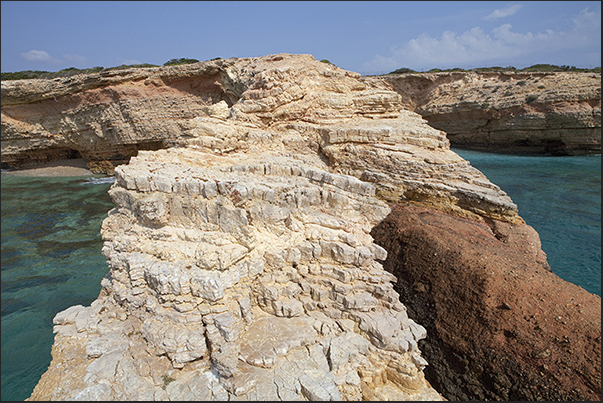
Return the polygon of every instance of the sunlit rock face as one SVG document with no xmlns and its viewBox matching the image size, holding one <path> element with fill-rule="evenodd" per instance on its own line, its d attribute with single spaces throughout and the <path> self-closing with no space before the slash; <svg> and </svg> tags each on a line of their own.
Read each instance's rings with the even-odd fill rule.
<svg viewBox="0 0 603 403">
<path fill-rule="evenodd" d="M 601 74 L 592 72 L 533 72 L 497 71 L 491 72 L 453 72 L 398 74 L 361 78 L 365 82 L 378 88 L 392 89 L 401 95 L 405 107 L 420 114 L 434 127 L 446 132 L 452 146 L 497 152 L 526 153 L 546 153 L 556 155 L 572 155 L 601 154 Z"/>
<path fill-rule="evenodd" d="M 396 278 L 384 270 L 380 263 L 388 253 L 373 243 L 368 231 L 389 213 L 389 206 L 376 198 L 374 186 L 350 176 L 330 173 L 296 158 L 266 155 L 257 158 L 245 154 L 209 157 L 206 153 L 185 148 L 145 153 L 116 170 L 116 184 L 109 193 L 117 206 L 103 223 L 104 252 L 112 269 L 103 283 L 103 294 L 88 311 L 95 320 L 116 310 L 135 324 L 137 345 L 129 341 L 123 355 L 145 348 L 151 373 L 157 368 L 175 380 L 163 389 L 162 383 L 153 382 L 141 373 L 130 376 L 136 384 L 136 392 L 149 399 L 226 399 L 234 396 L 254 400 L 397 398 L 440 397 L 425 383 L 422 373 L 424 363 L 416 344 L 425 334 L 424 329 L 409 318 L 392 285 Z M 119 393 L 114 385 L 122 380 L 111 371 L 96 378 L 76 393 L 86 393 L 103 379 L 112 386 L 112 398 L 133 397 Z M 101 332 L 87 331 L 87 350 L 106 334 L 119 334 L 119 321 Z M 206 384 L 197 391 L 188 390 L 192 379 Z M 92 364 L 85 359 L 86 374 Z M 153 376 L 160 381 L 162 372 Z"/>
<path fill-rule="evenodd" d="M 140 150 L 155 150 L 173 146 L 190 144 L 214 153 L 224 153 L 276 144 L 297 153 L 304 149 L 323 158 L 334 171 L 355 176 L 376 184 L 379 196 L 388 201 L 427 199 L 443 208 L 514 218 L 517 209 L 506 195 L 464 160 L 450 150 L 446 134 L 427 125 L 419 115 L 406 111 L 406 98 L 391 88 L 377 88 L 359 75 L 316 60 L 311 56 L 282 54 L 256 58 L 216 60 L 180 66 L 118 70 L 51 80 L 19 80 L 2 82 L 2 166 L 15 167 L 56 159 L 83 157 L 93 171 L 113 173 L 115 166 L 125 163 Z"/>
<path fill-rule="evenodd" d="M 370 231 L 376 242 L 389 252 L 383 267 L 398 278 L 395 288 L 407 308 L 409 316 L 426 328 L 428 336 L 419 342 L 422 355 L 429 363 L 424 372 L 431 385 L 449 401 L 601 401 L 601 297 L 562 279 L 550 270 L 536 230 L 525 224 L 513 224 L 492 220 L 482 221 L 460 218 L 422 206 L 396 205 L 388 217 Z"/>
<path fill-rule="evenodd" d="M 424 327 L 410 319 L 395 287 L 396 278 L 381 266 L 388 253 L 374 242 L 369 232 L 391 212 L 388 202 L 420 204 L 465 217 L 522 222 L 510 197 L 451 150 L 444 132 L 431 128 L 418 114 L 403 109 L 400 95 L 391 90 L 373 89 L 359 81 L 359 75 L 315 60 L 309 55 L 277 55 L 258 58 L 215 61 L 171 69 L 125 73 L 118 87 L 125 91 L 176 82 L 192 95 L 172 98 L 173 110 L 187 110 L 185 118 L 162 116 L 154 94 L 130 98 L 155 108 L 146 109 L 146 118 L 131 124 L 142 137 L 158 135 L 140 128 L 169 128 L 173 148 L 140 152 L 127 163 L 114 168 L 116 180 L 109 193 L 115 205 L 102 224 L 103 252 L 110 267 L 99 296 L 89 307 L 73 306 L 54 317 L 55 334 L 52 363 L 29 399 L 124 400 L 439 400 L 443 399 L 426 381 L 422 372 L 427 364 L 416 344 L 427 336 Z M 217 89 L 215 98 L 199 97 L 193 89 Z M 137 74 L 147 75 L 132 83 L 124 79 Z M 207 84 L 208 70 L 212 72 L 214 87 Z M 200 107 L 187 109 L 194 98 Z"/>
</svg>

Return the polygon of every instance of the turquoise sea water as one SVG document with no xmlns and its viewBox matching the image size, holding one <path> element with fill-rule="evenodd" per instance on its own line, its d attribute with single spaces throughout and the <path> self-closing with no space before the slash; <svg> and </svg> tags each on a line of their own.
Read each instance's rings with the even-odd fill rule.
<svg viewBox="0 0 603 403">
<path fill-rule="evenodd" d="M 51 361 L 51 347 L 54 339 L 52 320 L 56 313 L 76 304 L 88 305 L 99 295 L 101 278 L 108 272 L 106 258 L 101 254 L 102 242 L 99 231 L 102 221 L 113 206 L 107 193 L 113 178 L 89 177 L 73 177 L 61 178 L 16 176 L 2 173 L 1 270 L 1 401 L 27 399 Z M 601 156 L 559 157 L 502 155 L 454 149 L 508 193 L 518 206 L 520 215 L 539 232 L 544 250 L 554 272 L 564 279 L 601 296 Z"/>
<path fill-rule="evenodd" d="M 553 272 L 563 279 L 578 285 L 594 294 L 601 295 L 601 155 L 580 156 L 508 155 L 465 150 L 453 148 L 455 152 L 467 160 L 507 193 L 518 207 L 519 215 L 539 233 L 543 250 Z"/>
<path fill-rule="evenodd" d="M 60 178 L 15 176 L 3 173 L 1 179 L 1 395 L 2 401 L 14 400 L 21 401 L 29 397 L 40 377 L 46 370 L 51 360 L 51 347 L 54 340 L 52 318 L 60 311 L 77 304 L 88 305 L 99 295 L 101 278 L 109 271 L 106 259 L 101 253 L 102 243 L 100 236 L 101 223 L 113 205 L 107 193 L 112 178 L 84 177 L 66 177 Z"/>
</svg>

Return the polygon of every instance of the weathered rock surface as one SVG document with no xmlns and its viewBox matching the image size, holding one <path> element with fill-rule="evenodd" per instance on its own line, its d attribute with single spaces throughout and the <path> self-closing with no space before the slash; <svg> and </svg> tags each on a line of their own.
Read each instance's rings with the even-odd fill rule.
<svg viewBox="0 0 603 403">
<path fill-rule="evenodd" d="M 182 131 L 179 146 L 157 151 L 143 151 L 115 170 L 116 181 L 109 193 L 116 205 L 102 225 L 103 251 L 112 269 L 103 281 L 101 296 L 89 307 L 73 307 L 56 315 L 52 363 L 29 399 L 144 400 L 442 400 L 441 396 L 424 380 L 423 369 L 427 364 L 416 345 L 426 334 L 423 327 L 409 318 L 393 287 L 394 277 L 380 266 L 388 252 L 373 243 L 369 230 L 388 215 L 390 208 L 380 199 L 420 198 L 472 216 L 489 210 L 510 220 L 521 220 L 508 196 L 450 150 L 444 134 L 428 126 L 418 115 L 401 110 L 396 92 L 365 90 L 353 74 L 316 61 L 308 56 L 277 56 L 234 61 L 232 66 L 256 79 L 231 107 L 223 99 L 203 109 L 198 116 L 178 123 Z M 451 186 L 442 182 L 445 177 L 455 178 Z"/>
<path fill-rule="evenodd" d="M 362 81 L 380 88 L 391 89 L 399 93 L 406 108 L 421 114 L 432 126 L 446 132 L 453 146 L 499 152 L 549 153 L 556 155 L 574 155 L 601 153 L 601 73 L 562 72 L 540 73 L 507 71 L 502 72 L 473 72 L 419 73 L 363 77 Z"/>
<path fill-rule="evenodd" d="M 8 81 L 2 81 L 2 105 L 1 126 L 2 160 L 3 166 L 21 167 L 57 159 L 81 157 L 87 160 L 89 168 L 96 172 L 113 172 L 114 166 L 125 163 L 140 150 L 153 150 L 168 147 L 171 139 L 181 136 L 179 121 L 200 115 L 202 108 L 222 100 L 231 100 L 233 90 L 229 85 L 228 67 L 219 62 L 209 62 L 191 67 L 180 67 L 142 68 L 112 71 L 48 80 L 43 79 Z"/>
<path fill-rule="evenodd" d="M 450 150 L 446 134 L 430 127 L 416 114 L 404 110 L 401 96 L 392 90 L 375 89 L 361 81 L 359 74 L 343 70 L 329 64 L 316 62 L 310 55 L 276 55 L 261 58 L 217 60 L 190 65 L 105 72 L 53 80 L 22 80 L 2 82 L 2 162 L 17 165 L 80 154 L 94 172 L 113 172 L 114 166 L 125 162 L 140 149 L 157 149 L 172 145 L 190 145 L 219 153 L 241 151 L 255 145 L 258 151 L 277 134 L 290 150 L 309 149 L 328 159 L 333 170 L 377 184 L 377 193 L 386 200 L 427 199 L 432 203 L 463 213 L 492 214 L 511 220 L 518 219 L 515 205 L 500 189 L 466 161 Z"/>
<path fill-rule="evenodd" d="M 334 103 L 342 102 L 341 91 L 353 89 L 358 97 L 366 96 L 360 91 L 378 87 L 384 91 L 373 91 L 373 101 L 391 113 L 400 102 L 407 109 L 419 113 L 434 127 L 446 132 L 453 146 L 507 152 L 543 152 L 555 154 L 578 154 L 601 153 L 601 73 L 548 73 L 488 72 L 420 73 L 364 77 L 348 72 L 345 79 L 335 74 L 329 84 L 330 98 L 302 100 L 300 89 L 310 82 L 297 82 L 290 88 L 264 86 L 263 78 L 251 75 L 254 65 L 243 66 L 239 58 L 198 63 L 193 65 L 117 70 L 65 78 L 2 81 L 2 99 L 1 130 L 3 167 L 17 168 L 59 159 L 83 157 L 93 171 L 112 173 L 115 166 L 126 162 L 140 150 L 154 150 L 172 146 L 182 135 L 182 125 L 201 114 L 206 107 L 223 100 L 229 107 L 240 101 L 243 93 L 247 91 L 248 96 L 265 98 L 266 103 L 253 106 L 264 123 L 286 116 L 266 116 L 264 108 L 280 107 L 279 114 L 309 122 L 326 118 L 319 109 L 327 102 L 333 119 L 344 109 L 353 116 L 369 116 L 360 109 L 349 107 L 359 99 L 353 97 L 333 108 Z M 299 104 L 314 105 L 290 111 L 283 104 Z M 402 101 L 394 100 L 390 91 L 398 92 Z M 286 79 L 288 73 L 282 72 L 278 79 Z M 263 88 L 260 92 L 248 91 L 254 87 Z M 333 67 L 331 71 L 343 71 Z"/>
<path fill-rule="evenodd" d="M 445 133 L 431 127 L 416 113 L 405 110 L 402 97 L 393 90 L 367 84 L 358 75 L 318 61 L 308 55 L 276 55 L 257 58 L 220 60 L 175 68 L 125 72 L 105 87 L 87 88 L 85 76 L 47 90 L 59 100 L 88 99 L 81 110 L 65 102 L 60 116 L 48 113 L 27 123 L 37 125 L 40 139 L 62 139 L 52 125 L 77 121 L 88 126 L 96 122 L 85 110 L 109 113 L 81 144 L 79 129 L 72 130 L 66 145 L 93 144 L 76 150 L 82 153 L 95 147 L 107 127 L 114 128 L 105 144 L 138 144 L 146 139 L 161 140 L 169 149 L 139 152 L 128 164 L 115 167 L 116 182 L 109 192 L 116 206 L 102 224 L 103 252 L 111 266 L 98 299 L 88 307 L 78 306 L 56 314 L 52 363 L 29 400 L 439 400 L 443 397 L 424 379 L 424 369 L 429 367 L 417 344 L 431 335 L 406 314 L 405 299 L 394 288 L 395 277 L 382 267 L 388 252 L 373 241 L 372 229 L 392 211 L 387 203 L 409 203 L 428 207 L 466 220 L 499 223 L 491 227 L 495 234 L 499 225 L 525 225 L 510 197 L 450 149 Z M 40 84 L 31 80 L 18 90 L 30 104 L 24 104 L 10 91 L 3 93 L 3 131 L 17 126 L 18 111 L 24 115 L 33 104 L 49 108 L 55 100 L 39 94 Z M 526 257 L 542 263 L 546 257 L 536 243 Z M 452 237 L 464 237 L 461 227 L 446 226 Z M 89 161 L 112 161 L 99 154 Z M 423 249 L 438 241 L 427 237 Z M 114 100 L 94 96 L 113 93 Z M 15 142 L 8 142 L 7 149 L 18 150 Z"/>
<path fill-rule="evenodd" d="M 388 254 L 373 243 L 368 231 L 391 211 L 387 205 L 374 197 L 375 187 L 352 177 L 329 173 L 297 159 L 264 154 L 258 159 L 245 154 L 218 156 L 188 149 L 173 149 L 143 153 L 116 169 L 116 183 L 109 192 L 116 205 L 103 224 L 104 252 L 112 269 L 102 283 L 103 292 L 90 307 L 72 307 L 56 315 L 54 362 L 31 399 L 144 400 L 281 400 L 440 399 L 424 380 L 422 370 L 426 364 L 417 348 L 417 341 L 426 336 L 423 328 L 409 319 L 393 288 L 394 277 L 377 262 Z M 43 386 L 48 378 L 54 381 L 48 389 Z"/>
<path fill-rule="evenodd" d="M 425 371 L 428 381 L 449 400 L 560 401 L 601 401 L 601 299 L 580 287 L 562 280 L 550 271 L 540 247 L 539 235 L 528 225 L 503 223 L 495 220 L 470 220 L 446 215 L 430 209 L 399 205 L 393 208 L 392 213 L 371 232 L 376 242 L 389 251 L 384 267 L 398 278 L 396 289 L 408 310 L 408 315 L 427 328 L 428 338 L 418 344 L 429 364 Z"/>
</svg>

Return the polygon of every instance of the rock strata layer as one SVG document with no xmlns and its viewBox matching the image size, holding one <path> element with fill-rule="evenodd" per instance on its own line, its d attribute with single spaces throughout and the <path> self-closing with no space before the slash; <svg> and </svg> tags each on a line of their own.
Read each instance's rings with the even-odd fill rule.
<svg viewBox="0 0 603 403">
<path fill-rule="evenodd" d="M 127 163 L 114 168 L 116 181 L 109 192 L 116 206 L 102 223 L 103 250 L 110 267 L 99 296 L 89 307 L 75 306 L 55 315 L 53 360 L 28 400 L 443 400 L 423 375 L 429 366 L 418 346 L 432 336 L 406 312 L 405 299 L 395 288 L 396 277 L 383 267 L 389 252 L 373 240 L 372 229 L 390 215 L 392 205 L 402 203 L 431 208 L 448 216 L 479 222 L 485 230 L 499 235 L 501 225 L 525 225 L 510 197 L 451 149 L 445 133 L 430 126 L 419 114 L 404 109 L 403 98 L 395 91 L 366 84 L 359 75 L 313 59 L 310 55 L 280 55 L 255 58 L 220 60 L 172 68 L 127 71 L 106 77 L 111 82 L 81 77 L 70 83 L 50 83 L 42 96 L 39 82 L 29 81 L 3 95 L 3 130 L 9 130 L 33 103 L 45 108 L 64 101 L 60 119 L 49 112 L 36 136 L 53 125 L 88 124 L 90 137 L 81 141 L 76 127 L 65 144 L 96 144 L 100 133 L 109 134 L 105 144 L 132 144 L 151 139 L 172 147 L 156 151 L 142 150 Z M 545 263 L 539 244 L 532 244 L 526 257 Z M 466 235 L 452 224 L 446 227 L 453 237 Z M 63 140 L 55 131 L 39 138 Z M 105 117 L 101 121 L 90 118 L 91 110 Z M 8 141 L 6 149 L 17 150 L 16 142 Z M 99 154 L 94 161 L 114 161 Z"/>
<path fill-rule="evenodd" d="M 116 206 L 102 224 L 103 250 L 110 267 L 98 299 L 88 307 L 77 306 L 56 314 L 52 363 L 29 400 L 231 400 L 439 400 L 443 399 L 424 379 L 423 370 L 427 364 L 417 346 L 426 335 L 423 327 L 409 318 L 393 286 L 395 278 L 380 265 L 388 253 L 374 243 L 369 231 L 391 211 L 383 200 L 415 199 L 469 216 L 489 213 L 513 221 L 520 220 L 511 199 L 469 164 L 449 150 L 445 134 L 428 126 L 420 116 L 403 110 L 396 92 L 366 89 L 355 74 L 315 61 L 311 56 L 280 55 L 225 62 L 241 84 L 238 101 L 232 104 L 221 98 L 201 109 L 197 116 L 178 122 L 181 137 L 177 146 L 164 150 L 139 152 L 127 165 L 117 166 L 110 194 Z"/>
<path fill-rule="evenodd" d="M 105 253 L 112 270 L 102 283 L 103 292 L 90 307 L 76 306 L 58 314 L 54 319 L 56 336 L 53 363 L 31 399 L 92 400 L 282 400 L 441 399 L 423 378 L 422 370 L 426 364 L 416 344 L 425 334 L 424 328 L 410 319 L 391 283 L 396 279 L 379 264 L 388 253 L 373 243 L 368 231 L 391 211 L 387 205 L 374 197 L 375 187 L 352 177 L 329 173 L 299 160 L 264 154 L 259 158 L 246 155 L 216 156 L 183 148 L 152 153 L 144 152 L 116 170 L 116 184 L 109 192 L 116 205 L 102 225 Z M 52 379 L 52 388 L 45 390 L 46 380 Z"/>
<path fill-rule="evenodd" d="M 397 74 L 373 77 L 362 77 L 363 81 L 381 88 L 391 89 L 399 93 L 406 108 L 421 114 L 432 126 L 446 132 L 452 146 L 498 152 L 545 153 L 556 155 L 568 155 L 597 154 L 601 152 L 601 73 L 563 72 L 545 73 L 504 71 L 500 72 L 462 72 Z"/>
</svg>

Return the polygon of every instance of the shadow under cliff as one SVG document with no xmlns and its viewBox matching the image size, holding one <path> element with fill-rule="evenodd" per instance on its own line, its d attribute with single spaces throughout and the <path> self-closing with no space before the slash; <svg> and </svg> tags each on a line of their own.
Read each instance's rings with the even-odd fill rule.
<svg viewBox="0 0 603 403">
<path fill-rule="evenodd" d="M 376 242 L 389 252 L 383 267 L 398 278 L 396 288 L 411 318 L 427 328 L 427 337 L 418 344 L 429 365 L 425 369 L 425 375 L 434 388 L 449 400 L 586 400 L 599 401 L 601 396 L 601 301 L 599 297 L 561 279 L 550 271 L 536 231 L 528 225 L 516 225 L 490 220 L 478 222 L 411 205 L 392 205 L 392 213 L 371 232 Z"/>
</svg>

